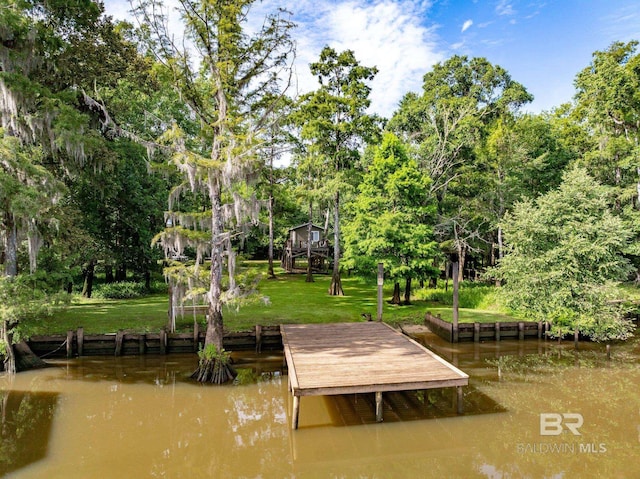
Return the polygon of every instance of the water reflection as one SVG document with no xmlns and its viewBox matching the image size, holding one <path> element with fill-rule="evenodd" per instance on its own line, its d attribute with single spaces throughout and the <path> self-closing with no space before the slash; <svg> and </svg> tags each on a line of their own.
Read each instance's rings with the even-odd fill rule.
<svg viewBox="0 0 640 479">
<path fill-rule="evenodd" d="M 58 393 L 16 391 L 12 390 L 0 391 L 0 476 L 16 470 L 45 457 L 53 418 L 58 397 Z"/>
<path fill-rule="evenodd" d="M 3 414 L 2 473 L 14 478 L 121 478 L 125 477 L 216 478 L 261 477 L 265 478 L 384 477 L 470 477 L 493 478 L 524 477 L 640 477 L 640 341 L 614 347 L 612 361 L 607 361 L 603 346 L 582 344 L 577 352 L 571 344 L 537 341 L 450 345 L 429 334 L 421 339 L 441 355 L 471 375 L 470 386 L 465 389 L 465 416 L 456 416 L 453 389 L 385 394 L 385 424 L 375 424 L 372 396 L 303 397 L 299 430 L 292 432 L 289 423 L 291 400 L 281 354 L 235 354 L 239 374 L 235 384 L 215 388 L 192 383 L 188 377 L 197 364 L 195 355 L 87 358 L 56 362 L 56 368 L 20 374 L 12 383 L 2 382 Z M 558 436 L 540 435 L 540 413 L 578 413 L 585 419 L 578 437 L 567 430 Z"/>
</svg>

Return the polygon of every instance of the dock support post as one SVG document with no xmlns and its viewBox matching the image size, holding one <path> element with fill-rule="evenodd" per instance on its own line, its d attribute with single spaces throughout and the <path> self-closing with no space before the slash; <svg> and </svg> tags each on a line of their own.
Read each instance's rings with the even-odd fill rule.
<svg viewBox="0 0 640 479">
<path fill-rule="evenodd" d="M 475 343 L 478 343 L 480 340 L 480 324 L 479 322 L 475 322 L 474 324 L 474 328 L 473 339 Z"/>
<path fill-rule="evenodd" d="M 500 322 L 496 322 L 495 325 L 495 339 L 496 341 L 500 341 L 501 340 L 500 333 Z"/>
<path fill-rule="evenodd" d="M 382 392 L 377 391 L 379 392 L 375 392 L 376 412 L 376 422 L 382 422 L 383 420 L 383 409 L 382 396 Z"/>
<path fill-rule="evenodd" d="M 296 430 L 298 427 L 299 410 L 300 406 L 300 397 L 295 395 L 293 397 L 292 426 L 292 429 Z"/>
<path fill-rule="evenodd" d="M 458 414 L 462 414 L 464 413 L 463 392 L 463 388 L 462 386 L 458 386 L 456 387 L 457 393 L 457 412 Z"/>
<path fill-rule="evenodd" d="M 383 296 L 384 274 L 384 268 L 383 263 L 378 263 L 377 282 L 377 316 L 376 318 L 378 322 L 382 322 L 383 306 Z"/>
</svg>

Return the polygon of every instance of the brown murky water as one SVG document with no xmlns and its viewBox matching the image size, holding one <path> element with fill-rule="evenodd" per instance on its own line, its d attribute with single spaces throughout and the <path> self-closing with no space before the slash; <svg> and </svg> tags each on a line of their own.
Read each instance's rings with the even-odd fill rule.
<svg viewBox="0 0 640 479">
<path fill-rule="evenodd" d="M 196 364 L 195 356 L 91 358 L 55 362 L 55 368 L 20 374 L 12 380 L 0 376 L 1 417 L 0 474 L 13 478 L 329 478 L 472 478 L 570 478 L 577 477 L 640 478 L 640 339 L 613 348 L 613 360 L 607 361 L 600 345 L 582 345 L 577 353 L 571 345 L 540 341 L 464 344 L 454 348 L 429 335 L 422 338 L 431 348 L 472 376 L 465 394 L 465 415 L 456 417 L 452 390 L 385 394 L 385 423 L 375 425 L 372 400 L 368 395 L 301 398 L 300 429 L 291 432 L 287 413 L 291 403 L 279 354 L 238 355 L 239 384 L 220 387 L 199 386 L 186 379 Z"/>
</svg>

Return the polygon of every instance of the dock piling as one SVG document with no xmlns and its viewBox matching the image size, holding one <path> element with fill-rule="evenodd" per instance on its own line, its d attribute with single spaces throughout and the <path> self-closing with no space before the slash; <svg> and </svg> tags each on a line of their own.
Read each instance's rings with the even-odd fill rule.
<svg viewBox="0 0 640 479">
<path fill-rule="evenodd" d="M 383 420 L 383 408 L 382 397 L 382 393 L 381 391 L 377 391 L 376 393 L 375 391 L 376 413 L 376 422 L 382 422 Z"/>
</svg>

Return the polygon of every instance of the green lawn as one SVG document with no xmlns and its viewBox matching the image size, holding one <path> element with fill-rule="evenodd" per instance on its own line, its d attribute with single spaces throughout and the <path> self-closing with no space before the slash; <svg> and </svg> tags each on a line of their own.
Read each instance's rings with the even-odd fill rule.
<svg viewBox="0 0 640 479">
<path fill-rule="evenodd" d="M 138 332 L 158 332 L 167 322 L 168 298 L 166 294 L 157 294 L 134 299 L 121 300 L 89 299 L 75 296 L 70 306 L 54 314 L 53 318 L 41 321 L 30 327 L 31 334 L 63 334 L 67 331 L 83 327 L 87 334 L 95 334 L 116 332 L 120 329 Z M 193 321 L 186 321 L 191 325 Z M 184 327 L 184 323 L 179 326 Z"/>
<path fill-rule="evenodd" d="M 304 274 L 286 274 L 280 271 L 275 280 L 263 279 L 259 285 L 260 295 L 268 301 L 257 299 L 239 308 L 226 307 L 224 311 L 225 327 L 230 330 L 241 330 L 251 328 L 257 324 L 265 326 L 286 323 L 314 323 L 348 321 L 362 321 L 362 313 L 370 313 L 375 320 L 377 305 L 375 279 L 367 280 L 357 277 L 343 277 L 344 297 L 332 297 L 327 294 L 330 281 L 330 275 L 316 275 L 314 283 L 306 283 Z M 82 326 L 87 334 L 108 333 L 121 329 L 137 332 L 157 331 L 167 324 L 168 299 L 166 295 L 160 294 L 131 300 L 77 299 L 68 308 L 55 314 L 51 320 L 44 321 L 32 328 L 33 334 L 63 334 L 68 330 L 74 330 Z M 391 284 L 385 284 L 383 318 L 389 324 L 410 323 L 422 323 L 426 310 L 447 320 L 451 320 L 451 307 L 418 299 L 408 306 L 389 305 L 388 301 L 391 297 Z M 495 312 L 472 309 L 460 309 L 460 322 L 484 322 L 509 321 L 514 319 Z M 192 328 L 193 316 L 186 314 L 176 322 L 178 330 L 186 331 Z M 263 268 L 265 263 L 249 262 L 249 266 Z"/>
</svg>

